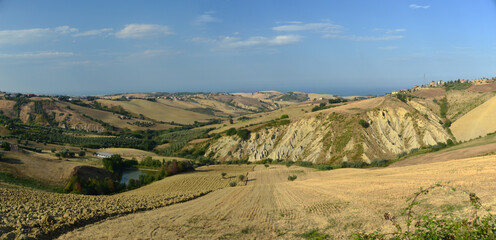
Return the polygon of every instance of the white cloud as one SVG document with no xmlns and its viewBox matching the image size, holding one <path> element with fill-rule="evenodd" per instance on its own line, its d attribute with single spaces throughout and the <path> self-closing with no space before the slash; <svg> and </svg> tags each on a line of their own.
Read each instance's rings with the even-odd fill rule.
<svg viewBox="0 0 496 240">
<path fill-rule="evenodd" d="M 202 26 L 207 24 L 210 23 L 216 22 L 220 22 L 220 20 L 219 19 L 212 16 L 213 13 L 216 13 L 214 12 L 207 12 L 199 16 L 194 20 L 192 24 L 198 26 Z"/>
<path fill-rule="evenodd" d="M 399 48 L 396 46 L 383 46 L 385 47 L 380 47 L 377 49 L 382 50 L 394 50 Z"/>
<path fill-rule="evenodd" d="M 430 5 L 423 5 L 411 4 L 410 3 L 409 8 L 416 9 L 426 9 L 430 8 Z"/>
<path fill-rule="evenodd" d="M 400 35 L 394 35 L 374 36 L 365 36 L 345 35 L 338 35 L 329 34 L 322 36 L 325 38 L 339 39 L 346 40 L 361 42 L 362 41 L 382 41 L 395 40 L 404 38 L 404 36 Z"/>
<path fill-rule="evenodd" d="M 281 35 L 271 38 L 259 36 L 251 37 L 245 40 L 241 40 L 240 38 L 234 37 L 225 37 L 220 43 L 220 47 L 225 48 L 236 48 L 251 47 L 274 46 L 279 46 L 297 43 L 301 41 L 301 36 L 295 35 Z"/>
<path fill-rule="evenodd" d="M 39 41 L 39 40 L 66 34 L 73 33 L 79 31 L 75 28 L 72 28 L 68 26 L 62 26 L 54 28 L 38 28 L 15 30 L 0 30 L 0 44 L 22 44 Z"/>
<path fill-rule="evenodd" d="M 131 24 L 124 26 L 126 27 L 115 34 L 117 38 L 127 39 L 129 38 L 136 39 L 154 37 L 165 36 L 173 34 L 167 26 L 151 24 Z"/>
<path fill-rule="evenodd" d="M 46 51 L 48 52 L 30 52 L 26 53 L 8 54 L 0 54 L 0 58 L 46 58 L 65 57 L 69 57 L 75 55 L 71 52 L 60 52 L 56 51 L 52 52 Z"/>
<path fill-rule="evenodd" d="M 276 24 L 301 24 L 304 22 L 298 21 L 277 21 Z"/>
<path fill-rule="evenodd" d="M 113 29 L 111 28 L 102 28 L 104 29 L 90 30 L 85 32 L 77 33 L 72 36 L 76 37 L 80 37 L 93 36 L 97 36 L 102 35 L 109 32 L 113 31 Z"/>
<path fill-rule="evenodd" d="M 272 28 L 275 31 L 284 31 L 288 32 L 297 31 L 310 31 L 328 33 L 334 33 L 332 34 L 340 33 L 343 27 L 339 25 L 333 24 L 328 22 L 324 22 L 322 23 L 309 23 L 305 24 L 301 23 L 297 23 L 293 24 L 277 26 Z"/>
<path fill-rule="evenodd" d="M 407 30 L 405 29 L 389 29 L 391 30 L 387 30 L 386 33 L 386 34 L 399 33 L 404 32 Z"/>
<path fill-rule="evenodd" d="M 72 28 L 68 26 L 59 26 L 54 29 L 55 32 L 62 34 L 66 34 L 71 33 L 78 32 L 78 29 L 76 28 Z"/>
</svg>

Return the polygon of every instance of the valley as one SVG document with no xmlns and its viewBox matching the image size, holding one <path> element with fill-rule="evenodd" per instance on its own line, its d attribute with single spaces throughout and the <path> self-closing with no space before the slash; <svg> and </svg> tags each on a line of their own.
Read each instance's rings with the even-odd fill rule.
<svg viewBox="0 0 496 240">
<path fill-rule="evenodd" d="M 400 217 L 409 197 L 420 188 L 442 184 L 477 193 L 485 207 L 496 206 L 492 184 L 485 183 L 494 181 L 496 142 L 492 120 L 494 79 L 476 80 L 469 86 L 450 82 L 445 86 L 417 88 L 381 96 L 343 98 L 338 96 L 295 92 L 287 93 L 268 91 L 253 93 L 148 93 L 82 97 L 3 94 L 0 100 L 2 145 L 0 163 L 1 218 L 0 237 L 7 239 L 25 238 L 48 239 L 126 239 L 131 238 L 172 239 L 263 239 L 267 238 L 284 239 L 345 239 L 360 233 L 376 231 L 393 232 L 395 227 L 382 217 L 386 213 Z M 449 213 L 462 216 L 471 209 L 462 195 L 434 192 L 418 206 L 439 214 Z M 126 184 L 119 182 L 124 169 L 154 171 L 157 175 L 141 176 Z"/>
</svg>

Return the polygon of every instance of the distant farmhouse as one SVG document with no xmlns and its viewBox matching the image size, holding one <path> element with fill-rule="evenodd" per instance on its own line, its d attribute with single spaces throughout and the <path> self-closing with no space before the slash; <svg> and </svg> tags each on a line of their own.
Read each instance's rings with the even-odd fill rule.
<svg viewBox="0 0 496 240">
<path fill-rule="evenodd" d="M 108 158 L 112 157 L 113 154 L 105 152 L 96 152 L 94 155 L 98 157 L 104 158 Z"/>
</svg>

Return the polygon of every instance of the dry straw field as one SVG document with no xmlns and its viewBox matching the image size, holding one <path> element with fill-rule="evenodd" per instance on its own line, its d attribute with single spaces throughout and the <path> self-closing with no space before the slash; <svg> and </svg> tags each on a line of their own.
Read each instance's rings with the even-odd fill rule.
<svg viewBox="0 0 496 240">
<path fill-rule="evenodd" d="M 427 187 L 437 183 L 447 183 L 460 189 L 464 189 L 477 193 L 485 206 L 494 206 L 496 202 L 496 186 L 490 183 L 496 181 L 496 156 L 486 156 L 474 158 L 374 169 L 341 169 L 322 172 L 300 167 L 273 165 L 267 168 L 259 164 L 248 175 L 248 185 L 224 188 L 197 199 L 141 213 L 137 213 L 91 225 L 63 235 L 61 239 L 213 239 L 300 239 L 307 232 L 316 231 L 339 239 L 348 238 L 352 233 L 364 231 L 370 232 L 379 228 L 386 232 L 392 230 L 391 224 L 382 218 L 385 212 L 398 216 L 406 204 L 406 200 L 421 187 Z M 434 192 L 415 210 L 422 213 L 425 208 L 457 214 L 467 213 L 467 198 L 458 192 L 450 193 L 440 190 Z M 295 181 L 288 181 L 288 175 L 298 175 Z"/>
<path fill-rule="evenodd" d="M 119 194 L 108 196 L 89 196 L 70 194 L 62 194 L 15 188 L 0 182 L 0 224 L 0 239 L 31 237 L 38 239 L 51 239 L 63 233 L 82 226 L 111 217 L 119 216 L 162 207 L 176 203 L 190 200 L 204 195 L 212 191 L 229 186 L 230 182 L 234 181 L 238 175 L 246 175 L 254 166 L 219 166 L 201 167 L 195 172 L 171 176 L 138 189 Z M 228 174 L 224 177 L 220 176 L 222 171 Z M 242 185 L 246 182 L 239 182 L 238 185 Z"/>
</svg>

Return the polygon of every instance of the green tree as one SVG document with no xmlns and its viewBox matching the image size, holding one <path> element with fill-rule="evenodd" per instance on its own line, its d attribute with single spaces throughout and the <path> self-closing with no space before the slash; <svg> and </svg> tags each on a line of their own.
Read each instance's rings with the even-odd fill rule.
<svg viewBox="0 0 496 240">
<path fill-rule="evenodd" d="M 118 174 L 122 173 L 122 172 L 124 169 L 125 165 L 120 155 L 116 154 L 114 154 L 109 158 L 105 158 L 101 161 L 103 161 L 104 168 L 111 172 L 111 173 Z"/>
<path fill-rule="evenodd" d="M 281 115 L 280 119 L 285 119 L 289 118 L 288 114 L 285 114 Z"/>
<path fill-rule="evenodd" d="M 250 137 L 251 132 L 249 130 L 245 129 L 240 129 L 237 131 L 237 135 L 243 140 L 248 140 Z"/>
<path fill-rule="evenodd" d="M 84 152 L 86 151 L 80 150 L 78 153 L 78 154 L 80 157 L 84 157 L 86 153 Z"/>
<path fill-rule="evenodd" d="M 236 134 L 237 132 L 238 131 L 234 128 L 231 128 L 227 130 L 226 133 L 227 136 L 231 136 Z"/>
<path fill-rule="evenodd" d="M 2 148 L 6 151 L 10 151 L 11 147 L 11 144 L 9 142 L 3 141 L 1 145 Z"/>
<path fill-rule="evenodd" d="M 361 120 L 360 118 L 359 123 L 363 128 L 368 128 L 370 126 L 368 122 L 362 119 Z"/>
</svg>

